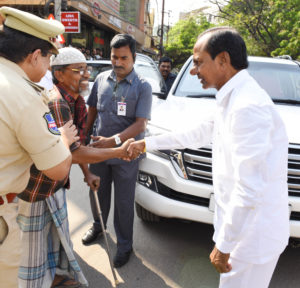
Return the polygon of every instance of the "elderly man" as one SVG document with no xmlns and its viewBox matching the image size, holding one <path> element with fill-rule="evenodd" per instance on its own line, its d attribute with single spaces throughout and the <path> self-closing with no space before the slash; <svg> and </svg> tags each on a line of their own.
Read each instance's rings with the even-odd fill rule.
<svg viewBox="0 0 300 288">
<path fill-rule="evenodd" d="M 53 287 L 67 286 L 72 287 L 77 287 L 81 285 L 87 285 L 87 281 L 81 271 L 73 252 L 68 228 L 67 207 L 65 192 L 64 188 L 68 188 L 69 184 L 68 179 L 60 182 L 55 182 L 50 180 L 33 166 L 31 170 L 31 177 L 28 185 L 24 192 L 20 194 L 19 213 L 19 224 L 22 230 L 22 239 L 26 249 L 23 255 L 19 272 L 20 288 L 50 287 L 52 282 Z M 69 146 L 73 157 L 73 163 L 79 163 L 83 171 L 85 180 L 92 189 L 98 189 L 100 178 L 90 173 L 86 163 L 94 163 L 112 158 L 126 158 L 127 154 L 126 150 L 130 141 L 124 143 L 121 147 L 104 149 L 100 149 L 84 146 L 85 136 L 83 132 L 87 115 L 85 103 L 82 96 L 88 88 L 89 72 L 84 55 L 78 50 L 74 48 L 61 48 L 57 56 L 52 58 L 51 63 L 54 83 L 60 93 L 53 93 L 49 106 L 58 127 L 73 118 L 80 137 L 80 141 Z"/>
<path fill-rule="evenodd" d="M 213 180 L 216 206 L 215 211 L 214 224 L 215 232 L 213 238 L 215 245 L 210 257 L 212 263 L 220 274 L 220 288 L 267 288 L 279 257 L 287 245 L 289 236 L 289 215 L 288 208 L 287 175 L 288 143 L 285 127 L 269 96 L 249 74 L 247 70 L 248 64 L 245 43 L 241 36 L 233 29 L 226 27 L 217 27 L 206 31 L 200 35 L 194 47 L 193 60 L 194 64 L 190 72 L 198 77 L 204 88 L 216 88 L 217 113 L 210 120 L 200 123 L 198 127 L 190 131 L 173 133 L 146 138 L 146 142 L 133 143 L 129 150 L 130 154 L 136 150 L 139 154 L 146 149 L 172 149 L 188 147 L 201 147 L 213 143 Z"/>
<path fill-rule="evenodd" d="M 71 157 L 68 147 L 75 139 L 76 129 L 71 127 L 70 141 L 60 137 L 60 133 L 55 124 L 46 104 L 46 96 L 41 88 L 33 83 L 40 80 L 46 72 L 49 65 L 50 56 L 54 53 L 58 53 L 53 41 L 57 35 L 63 33 L 64 28 L 61 22 L 45 20 L 26 12 L 3 6 L 0 10 L 4 23 L 0 35 L 0 129 L 1 133 L 0 142 L 0 248 L 0 286 L 7 288 L 18 288 L 17 277 L 21 252 L 20 232 L 16 222 L 17 212 L 16 195 L 24 190 L 28 182 L 30 166 L 34 163 L 37 168 L 50 178 L 56 180 L 61 180 L 68 175 L 71 162 Z"/>
<path fill-rule="evenodd" d="M 125 34 L 118 34 L 111 40 L 111 58 L 113 70 L 102 73 L 98 76 L 88 101 L 89 109 L 87 124 L 88 132 L 93 126 L 94 121 L 97 116 L 96 141 L 92 145 L 96 147 L 113 147 L 118 146 L 129 138 L 134 137 L 137 139 L 143 138 L 147 122 L 150 117 L 152 98 L 152 92 L 150 84 L 138 75 L 136 73 L 133 67 L 136 54 L 135 53 L 136 43 L 132 36 Z M 133 236 L 134 203 L 135 187 L 138 169 L 138 159 L 129 163 L 118 159 L 114 159 L 101 163 L 91 165 L 91 171 L 101 177 L 101 185 L 98 192 L 103 214 L 105 225 L 109 214 L 111 199 L 112 181 L 114 184 L 114 199 L 115 203 L 114 220 L 114 225 L 117 237 L 117 252 L 114 258 L 114 267 L 120 267 L 127 263 L 132 252 Z M 92 210 L 94 218 L 94 224 L 86 233 L 82 239 L 83 244 L 87 244 L 95 241 L 98 236 L 102 234 L 101 228 L 95 205 L 95 201 L 91 190 L 90 197 Z"/>
</svg>

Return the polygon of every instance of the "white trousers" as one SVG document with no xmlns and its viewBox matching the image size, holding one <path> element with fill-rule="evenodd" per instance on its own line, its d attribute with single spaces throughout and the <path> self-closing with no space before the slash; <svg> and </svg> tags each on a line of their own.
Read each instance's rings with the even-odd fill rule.
<svg viewBox="0 0 300 288">
<path fill-rule="evenodd" d="M 267 288 L 270 282 L 277 263 L 279 258 L 279 255 L 272 260 L 266 263 L 262 264 L 255 264 L 243 262 L 233 258 L 230 258 L 230 262 L 232 266 L 232 270 L 229 272 L 220 274 L 220 283 L 219 288 Z"/>
</svg>

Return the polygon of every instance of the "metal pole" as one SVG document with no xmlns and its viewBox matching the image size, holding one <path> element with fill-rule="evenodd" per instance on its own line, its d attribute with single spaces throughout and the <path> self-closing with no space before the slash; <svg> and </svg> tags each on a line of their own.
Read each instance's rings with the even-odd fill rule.
<svg viewBox="0 0 300 288">
<path fill-rule="evenodd" d="M 98 196 L 97 191 L 98 190 L 93 190 L 94 197 L 98 214 L 100 221 L 101 226 L 103 233 L 106 245 L 107 251 L 108 256 L 110 265 L 114 279 L 115 283 L 115 285 L 118 285 L 119 283 L 118 279 L 117 279 L 115 271 L 113 266 L 112 261 L 110 250 L 107 238 L 107 232 L 105 228 L 103 220 L 102 213 Z"/>
<path fill-rule="evenodd" d="M 161 31 L 160 46 L 160 57 L 162 57 L 162 51 L 163 43 L 164 27 L 164 4 L 165 4 L 164 0 L 162 0 L 162 16 L 161 27 Z"/>
<path fill-rule="evenodd" d="M 60 21 L 61 19 L 61 0 L 54 0 L 54 16 L 56 20 Z"/>
</svg>

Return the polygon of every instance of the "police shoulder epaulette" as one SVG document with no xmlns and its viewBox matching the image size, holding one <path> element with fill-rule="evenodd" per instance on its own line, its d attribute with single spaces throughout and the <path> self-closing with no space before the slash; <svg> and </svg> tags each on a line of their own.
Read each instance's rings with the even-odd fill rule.
<svg viewBox="0 0 300 288">
<path fill-rule="evenodd" d="M 45 89 L 44 88 L 33 82 L 25 78 L 24 78 L 30 86 L 34 88 L 37 92 L 41 92 Z"/>
</svg>

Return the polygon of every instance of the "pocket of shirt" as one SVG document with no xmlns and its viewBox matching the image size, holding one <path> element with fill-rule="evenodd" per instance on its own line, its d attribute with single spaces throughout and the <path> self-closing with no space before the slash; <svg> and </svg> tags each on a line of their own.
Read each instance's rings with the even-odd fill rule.
<svg viewBox="0 0 300 288">
<path fill-rule="evenodd" d="M 135 118 L 136 112 L 136 101 L 134 100 L 127 100 L 126 98 L 126 117 L 128 117 Z"/>
<path fill-rule="evenodd" d="M 5 220 L 1 215 L 0 218 L 0 244 L 1 246 L 3 242 L 4 242 L 7 237 L 8 233 L 8 226 Z"/>
</svg>

